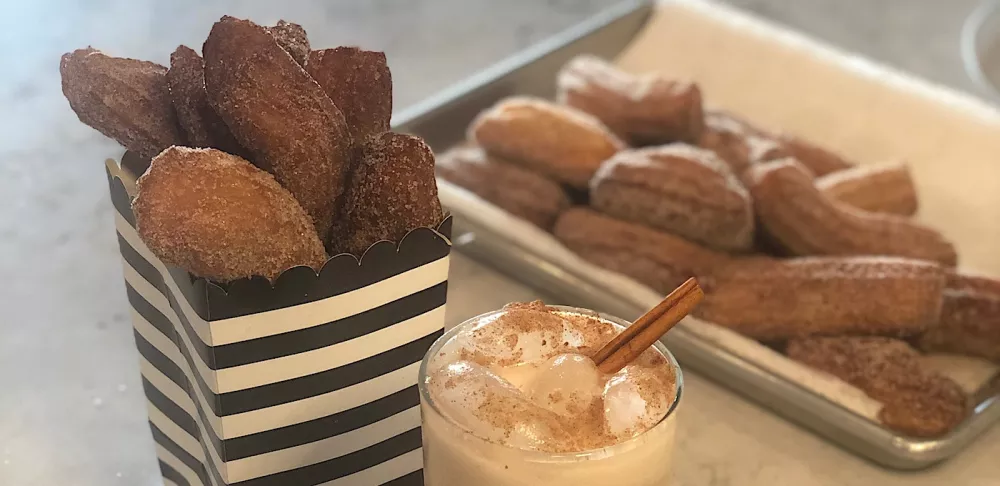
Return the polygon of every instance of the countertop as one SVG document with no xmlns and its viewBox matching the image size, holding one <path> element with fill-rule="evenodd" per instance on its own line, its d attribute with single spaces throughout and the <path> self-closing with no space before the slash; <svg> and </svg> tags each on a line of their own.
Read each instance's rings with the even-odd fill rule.
<svg viewBox="0 0 1000 486">
<path fill-rule="evenodd" d="M 367 0 L 363 1 L 111 0 L 94 1 L 46 0 L 3 6 L 0 93 L 6 115 L 0 122 L 0 272 L 6 280 L 0 293 L 0 485 L 159 485 L 160 481 L 149 434 L 109 202 L 101 162 L 121 149 L 77 121 L 59 92 L 58 58 L 61 53 L 90 44 L 116 55 L 145 58 L 164 63 L 177 43 L 199 46 L 213 21 L 224 13 L 270 23 L 282 18 L 303 23 L 315 46 L 355 44 L 386 51 L 395 81 L 395 107 L 402 108 L 604 8 L 611 1 Z M 902 474 L 881 469 L 776 416 L 696 374 L 688 372 L 677 449 L 677 484 L 688 486 L 755 485 L 983 485 L 1000 483 L 1000 428 L 986 434 L 958 458 L 927 471 Z M 949 86 L 983 95 L 964 75 L 958 52 L 958 36 L 962 21 L 976 3 L 969 0 L 733 0 L 733 4 L 804 31 L 816 37 Z M 447 320 L 452 324 L 510 301 L 544 296 L 459 254 L 454 255 Z"/>
</svg>

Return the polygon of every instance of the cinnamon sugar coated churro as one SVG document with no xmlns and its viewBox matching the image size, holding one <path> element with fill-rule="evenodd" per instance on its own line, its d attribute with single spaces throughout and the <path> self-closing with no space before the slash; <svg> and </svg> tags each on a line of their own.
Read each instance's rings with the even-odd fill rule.
<svg viewBox="0 0 1000 486">
<path fill-rule="evenodd" d="M 350 164 L 352 142 L 343 114 L 318 85 L 275 41 L 265 29 L 251 22 L 226 16 L 214 25 L 204 45 L 206 87 L 210 103 L 230 128 L 241 145 L 247 148 L 253 158 L 264 163 L 280 183 L 293 194 L 312 219 L 321 238 L 327 236 L 341 198 Z"/>
<path fill-rule="evenodd" d="M 705 127 L 698 141 L 698 145 L 713 152 L 728 165 L 735 174 L 740 175 L 754 163 L 779 159 L 789 154 L 783 145 L 773 139 L 762 130 L 729 113 L 715 110 L 711 110 L 705 113 Z"/>
<path fill-rule="evenodd" d="M 585 55 L 576 57 L 564 66 L 557 77 L 557 97 L 560 102 L 591 114 L 600 120 L 620 137 L 635 145 L 650 145 L 680 141 L 693 143 L 697 141 L 703 128 L 702 98 L 698 86 L 692 83 L 671 80 L 659 75 L 633 76 L 594 56 Z"/>
<path fill-rule="evenodd" d="M 300 25 L 283 20 L 279 20 L 274 27 L 266 27 L 267 32 L 273 37 L 279 46 L 280 46 L 294 58 L 298 64 L 305 66 L 311 49 L 305 29 Z"/>
<path fill-rule="evenodd" d="M 204 79 L 204 60 L 192 48 L 181 45 L 170 55 L 170 67 L 167 73 L 170 95 L 180 124 L 187 138 L 187 144 L 193 147 L 216 148 L 232 154 L 242 155 L 245 151 L 239 145 L 224 122 L 209 104 Z"/>
<path fill-rule="evenodd" d="M 918 345 L 922 350 L 965 354 L 1000 362 L 1000 280 L 961 272 L 952 272 L 949 276 L 943 298 L 943 306 L 940 323 L 923 334 L 918 341 Z"/>
<path fill-rule="evenodd" d="M 154 158 L 148 170 L 138 181 L 138 191 L 133 204 L 138 234 L 152 252 L 165 262 L 181 266 L 196 275 L 223 282 L 258 275 L 274 278 L 290 267 L 302 264 L 319 270 L 327 258 L 322 245 L 307 215 L 290 193 L 279 185 L 272 176 L 240 158 L 214 149 L 199 149 L 172 147 Z"/>
<path fill-rule="evenodd" d="M 667 292 L 685 280 L 684 275 L 691 273 L 680 270 L 675 267 L 654 259 L 646 253 L 636 252 L 626 248 L 603 248 L 598 246 L 566 244 L 571 248 L 579 257 L 595 265 L 631 278 L 659 292 Z"/>
<path fill-rule="evenodd" d="M 789 154 L 797 160 L 811 172 L 820 177 L 840 170 L 849 169 L 855 165 L 839 155 L 825 148 L 801 138 L 784 132 L 777 137 L 785 147 Z"/>
<path fill-rule="evenodd" d="M 749 158 L 745 140 L 747 136 L 752 136 L 747 127 L 738 120 L 725 113 L 714 111 L 707 111 L 705 115 L 705 127 L 698 141 L 699 146 L 712 151 L 730 166 L 734 173 L 739 173 L 749 167 Z"/>
<path fill-rule="evenodd" d="M 788 344 L 786 353 L 793 359 L 835 376 L 857 387 L 884 405 L 877 417 L 887 426 L 903 433 L 919 437 L 933 437 L 945 434 L 961 422 L 968 414 L 967 398 L 959 385 L 952 380 L 927 368 L 921 363 L 919 353 L 903 341 L 882 337 L 823 337 L 791 340 Z"/>
<path fill-rule="evenodd" d="M 363 143 L 366 138 L 388 131 L 392 110 L 392 78 L 386 62 L 385 53 L 365 50 L 354 47 L 338 47 L 336 48 L 311 51 L 306 68 L 308 72 L 319 84 L 343 114 L 355 143 Z"/>
<path fill-rule="evenodd" d="M 815 184 L 828 197 L 862 210 L 889 213 L 907 216 L 915 214 L 918 208 L 916 189 L 908 168 L 903 162 L 877 165 L 860 166 L 831 173 L 816 179 Z"/>
<path fill-rule="evenodd" d="M 713 272 L 710 278 L 703 280 L 707 296 L 695 313 L 698 317 L 727 327 L 752 338 L 769 341 L 803 336 L 853 334 L 911 336 L 921 333 L 937 323 L 941 312 L 941 297 L 946 278 L 942 268 L 930 262 L 892 257 L 803 257 L 790 259 L 755 258 L 732 261 Z"/>
<path fill-rule="evenodd" d="M 855 165 L 839 155 L 827 149 L 801 138 L 786 133 L 779 135 L 778 139 L 782 142 L 788 153 L 817 176 L 823 176 L 838 171 L 851 168 Z"/>
<path fill-rule="evenodd" d="M 864 212 L 828 198 L 816 188 L 809 173 L 792 158 L 751 167 L 744 178 L 749 187 L 761 226 L 782 245 L 794 254 L 803 255 L 891 255 L 930 260 L 950 266 L 956 265 L 957 255 L 954 246 L 935 230 L 899 216 Z"/>
<path fill-rule="evenodd" d="M 92 48 L 77 50 L 62 56 L 60 66 L 63 93 L 81 121 L 144 157 L 152 157 L 171 145 L 180 145 L 185 142 L 167 89 L 167 68 L 151 62 L 108 56 Z"/>
<path fill-rule="evenodd" d="M 667 146 L 621 151 L 603 164 L 591 181 L 591 205 L 604 213 L 625 220 L 641 223 L 700 243 L 719 250 L 746 250 L 752 246 L 754 233 L 754 219 L 749 194 L 727 167 L 712 152 L 682 144 L 672 144 Z"/>
<path fill-rule="evenodd" d="M 363 148 L 363 156 L 345 193 L 345 203 L 329 242 L 331 253 L 352 253 L 360 257 L 369 246 L 381 240 L 399 241 L 407 232 L 418 227 L 433 227 L 442 221 L 443 212 L 438 199 L 436 182 L 434 176 L 434 156 L 430 148 L 418 137 L 390 132 L 369 138 Z"/>
<path fill-rule="evenodd" d="M 442 178 L 475 193 L 513 215 L 520 217 L 544 229 L 551 228 L 558 214 L 570 207 L 570 200 L 565 190 L 556 183 L 541 175 L 519 166 L 488 155 L 480 148 L 471 146 L 455 148 L 441 155 L 436 162 L 436 173 Z"/>
<path fill-rule="evenodd" d="M 624 148 L 624 144 L 595 118 L 585 113 L 539 99 L 515 97 L 503 100 L 490 109 L 480 114 L 469 128 L 469 136 L 489 153 L 514 161 L 557 180 L 578 188 L 586 188 L 591 177 L 603 161 Z"/>
<path fill-rule="evenodd" d="M 630 276 L 658 290 L 665 291 L 671 290 L 690 277 L 703 277 L 728 260 L 728 256 L 700 246 L 687 240 L 640 225 L 617 220 L 586 208 L 573 208 L 561 214 L 552 232 L 562 243 L 582 257 L 598 265 Z"/>
</svg>

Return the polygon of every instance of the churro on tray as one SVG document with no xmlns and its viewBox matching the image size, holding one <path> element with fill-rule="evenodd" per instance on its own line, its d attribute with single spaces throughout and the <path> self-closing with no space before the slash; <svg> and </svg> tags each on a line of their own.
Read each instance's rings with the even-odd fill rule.
<svg viewBox="0 0 1000 486">
<path fill-rule="evenodd" d="M 544 229 L 551 229 L 557 216 L 570 206 L 570 200 L 566 192 L 560 185 L 544 176 L 515 164 L 487 154 L 481 148 L 473 146 L 456 147 L 441 155 L 436 162 L 436 171 L 438 176 L 473 192 L 511 214 L 522 218 Z"/>
<path fill-rule="evenodd" d="M 752 166 L 744 177 L 754 201 L 755 210 L 763 230 L 795 255 L 892 255 L 933 261 L 953 267 L 958 262 L 955 247 L 936 230 L 899 216 L 861 211 L 826 196 L 816 187 L 810 174 L 796 159 L 789 159 Z"/>
<path fill-rule="evenodd" d="M 922 335 L 918 341 L 918 347 L 927 351 L 935 351 L 970 355 L 1000 362 L 1000 280 L 984 276 L 970 274 L 966 272 L 950 272 L 943 296 L 943 304 L 940 322 Z"/>
<path fill-rule="evenodd" d="M 699 146 L 712 151 L 721 159 L 728 164 L 731 170 L 737 175 L 741 175 L 752 165 L 759 162 L 774 160 L 787 156 L 788 153 L 783 144 L 773 139 L 763 130 L 730 113 L 714 110 L 705 112 L 704 128 L 697 142 Z"/>
<path fill-rule="evenodd" d="M 516 97 L 503 100 L 479 115 L 469 128 L 469 137 L 489 153 L 505 158 L 574 187 L 584 189 L 602 162 L 624 148 L 623 142 L 598 120 L 590 115 L 572 108 L 533 98 Z"/>
<path fill-rule="evenodd" d="M 620 137 L 636 146 L 680 142 L 694 143 L 698 140 L 704 127 L 701 92 L 696 84 L 668 79 L 662 76 L 653 74 L 637 76 L 626 73 L 598 58 L 591 56 L 579 56 L 566 64 L 557 76 L 557 97 L 560 102 L 595 116 Z"/>
<path fill-rule="evenodd" d="M 793 359 L 835 376 L 859 388 L 873 398 L 884 404 L 877 417 L 889 427 L 909 435 L 921 437 L 933 437 L 943 435 L 960 423 L 968 414 L 968 398 L 957 383 L 929 369 L 921 363 L 920 354 L 904 341 L 885 337 L 821 337 L 791 340 L 787 345 L 787 355 Z"/>
<path fill-rule="evenodd" d="M 596 264 L 630 276 L 657 290 L 666 291 L 673 289 L 690 277 L 702 277 L 710 274 L 729 259 L 726 255 L 701 246 L 685 239 L 638 224 L 622 221 L 589 209 L 577 207 L 566 210 L 556 222 L 552 233 L 568 248 Z"/>
<path fill-rule="evenodd" d="M 590 202 L 593 207 L 609 215 L 675 234 L 719 250 L 741 251 L 750 249 L 754 239 L 754 220 L 752 204 L 749 194 L 732 172 L 712 152 L 683 144 L 673 144 L 664 146 L 622 151 L 606 161 L 591 180 Z"/>
<path fill-rule="evenodd" d="M 941 311 L 941 295 L 945 282 L 944 270 L 931 262 L 891 257 L 802 257 L 787 259 L 759 258 L 737 260 L 717 268 L 705 282 L 706 298 L 695 312 L 700 318 L 719 324 L 756 339 L 770 341 L 813 335 L 872 335 L 915 336 L 936 325 Z"/>
<path fill-rule="evenodd" d="M 839 171 L 849 169 L 856 166 L 841 156 L 825 148 L 801 138 L 785 133 L 777 136 L 783 144 L 788 153 L 817 176 L 822 176 Z"/>
<path fill-rule="evenodd" d="M 815 184 L 828 197 L 865 211 L 889 213 L 904 216 L 911 216 L 917 212 L 918 204 L 916 188 L 908 167 L 902 163 L 888 163 L 886 164 L 859 166 L 831 173 L 816 179 Z"/>
</svg>

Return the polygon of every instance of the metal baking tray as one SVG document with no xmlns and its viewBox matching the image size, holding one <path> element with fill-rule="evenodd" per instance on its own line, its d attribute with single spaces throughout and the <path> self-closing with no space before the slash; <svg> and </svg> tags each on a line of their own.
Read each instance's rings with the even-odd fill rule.
<svg viewBox="0 0 1000 486">
<path fill-rule="evenodd" d="M 1000 381 L 996 377 L 973 397 L 973 411 L 968 419 L 945 437 L 929 440 L 900 435 L 803 387 L 716 346 L 679 326 L 663 339 L 685 368 L 694 370 L 859 455 L 889 468 L 912 470 L 925 468 L 957 454 L 1000 418 Z M 503 97 L 516 94 L 553 97 L 555 74 L 566 61 L 583 52 L 613 59 L 639 33 L 655 8 L 652 2 L 628 1 L 616 5 L 586 22 L 501 62 L 397 115 L 394 121 L 394 129 L 423 136 L 437 153 L 464 141 L 467 124 L 481 111 Z M 563 268 L 547 261 L 503 234 L 480 224 L 467 208 L 448 207 L 455 218 L 455 242 L 458 250 L 506 274 L 564 300 L 568 304 L 583 306 L 629 319 L 639 317 L 648 306 L 570 268 Z M 439 180 L 440 187 L 451 187 L 449 183 Z"/>
</svg>

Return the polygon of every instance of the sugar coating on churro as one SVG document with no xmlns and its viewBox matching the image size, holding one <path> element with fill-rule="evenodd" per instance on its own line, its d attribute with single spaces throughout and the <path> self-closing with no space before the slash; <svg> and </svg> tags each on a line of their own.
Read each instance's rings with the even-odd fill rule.
<svg viewBox="0 0 1000 486">
<path fill-rule="evenodd" d="M 750 249 L 754 240 L 754 218 L 749 194 L 732 172 L 713 152 L 679 143 L 656 147 L 621 151 L 603 163 L 591 181 L 590 203 L 595 208 L 609 215 L 625 220 L 644 224 L 657 229 L 678 235 L 715 249 L 737 251 Z"/>
<path fill-rule="evenodd" d="M 767 133 L 730 113 L 716 110 L 710 110 L 705 113 L 705 127 L 698 141 L 698 145 L 713 152 L 726 163 L 737 176 L 741 176 L 745 170 L 755 163 L 779 159 L 788 155 L 782 144 L 774 139 Z"/>
<path fill-rule="evenodd" d="M 245 155 L 245 151 L 234 138 L 228 127 L 209 104 L 204 79 L 204 61 L 200 55 L 191 48 L 181 45 L 170 56 L 170 67 L 167 74 L 170 96 L 179 121 L 187 137 L 187 144 L 192 147 L 216 148 L 235 155 Z"/>
<path fill-rule="evenodd" d="M 168 93 L 167 68 L 155 63 L 133 59 L 110 57 L 90 47 L 62 55 L 60 66 L 63 92 L 80 121 L 92 127 L 143 157 L 150 158 L 171 145 L 183 145 L 184 139 Z"/>
<path fill-rule="evenodd" d="M 298 64 L 305 66 L 311 49 L 307 34 L 305 30 L 301 25 L 283 20 L 279 20 L 275 26 L 266 27 L 267 32 L 272 36 L 279 45 L 295 59 Z"/>
<path fill-rule="evenodd" d="M 811 173 L 793 158 L 750 166 L 743 179 L 748 185 L 759 221 L 766 232 L 795 255 L 892 255 L 934 261 L 953 267 L 957 261 L 956 249 L 940 232 L 906 218 L 894 215 L 870 213 L 856 209 L 827 197 L 814 185 Z"/>
<path fill-rule="evenodd" d="M 434 173 L 434 156 L 429 146 L 416 136 L 387 132 L 367 140 L 362 148 L 362 156 L 345 193 L 344 207 L 334 226 L 329 243 L 331 253 L 350 253 L 361 256 L 369 246 L 380 240 L 398 241 L 411 230 L 420 227 L 433 227 L 439 224 L 444 216 L 437 194 L 437 188 Z"/>
<path fill-rule="evenodd" d="M 204 45 L 205 80 L 209 101 L 229 127 L 236 138 L 250 153 L 254 160 L 266 165 L 280 183 L 292 193 L 311 217 L 321 239 L 325 239 L 340 204 L 352 158 L 352 141 L 343 115 L 321 88 L 272 37 L 263 27 L 248 21 L 226 16 L 214 25 Z"/>
<path fill-rule="evenodd" d="M 851 168 L 855 165 L 836 153 L 800 137 L 785 133 L 777 136 L 784 146 L 788 153 L 817 176 L 821 176 L 838 171 Z"/>
<path fill-rule="evenodd" d="M 646 226 L 619 220 L 602 214 L 588 208 L 576 207 L 563 212 L 556 221 L 553 233 L 564 245 L 584 258 L 600 266 L 626 274 L 658 290 L 666 292 L 676 287 L 689 277 L 703 277 L 709 275 L 715 268 L 729 260 L 728 256 L 677 236 L 655 230 Z"/>
<path fill-rule="evenodd" d="M 171 147 L 153 159 L 149 168 L 137 182 L 138 191 L 133 203 L 137 231 L 150 250 L 165 262 L 179 265 L 195 275 L 223 282 L 260 274 L 273 279 L 287 269 L 301 264 L 320 270 L 327 256 L 307 215 L 294 198 L 272 176 L 239 157 L 213 149 Z"/>
<path fill-rule="evenodd" d="M 521 166 L 487 154 L 479 147 L 469 146 L 452 149 L 438 157 L 435 166 L 436 173 L 444 179 L 473 192 L 511 214 L 522 218 L 544 229 L 550 229 L 559 213 L 570 207 L 570 200 L 565 190 L 557 183 L 542 175 Z"/>
<path fill-rule="evenodd" d="M 891 428 L 914 436 L 931 437 L 946 433 L 964 419 L 968 412 L 966 396 L 957 383 L 923 366 L 918 352 L 903 341 L 884 337 L 827 337 L 792 340 L 788 343 L 787 353 L 791 358 L 833 375 L 861 389 L 884 405 L 878 416 L 881 421 Z"/>
<path fill-rule="evenodd" d="M 985 276 L 956 271 L 950 273 L 943 297 L 943 305 L 940 323 L 923 334 L 917 342 L 922 350 L 965 354 L 1000 362 L 1000 280 Z"/>
<path fill-rule="evenodd" d="M 816 186 L 828 197 L 866 211 L 891 213 L 906 216 L 914 215 L 919 207 L 915 185 L 907 165 L 902 163 L 887 163 L 885 164 L 859 166 L 834 172 L 816 179 Z"/>
<path fill-rule="evenodd" d="M 361 144 L 368 138 L 389 131 L 392 111 L 392 79 L 384 52 L 369 51 L 354 47 L 338 47 L 330 49 L 316 50 L 310 53 L 306 69 L 343 113 L 352 136 L 357 144 Z"/>
<path fill-rule="evenodd" d="M 805 257 L 785 259 L 759 258 L 734 259 L 716 269 L 704 282 L 707 297 L 695 311 L 699 317 L 760 340 L 777 340 L 812 335 L 867 334 L 909 336 L 920 334 L 938 321 L 941 310 L 941 296 L 945 280 L 943 268 L 930 262 L 903 258 L 861 256 L 857 257 Z"/>
<path fill-rule="evenodd" d="M 479 115 L 469 127 L 469 138 L 476 142 L 488 152 L 521 164 L 559 181 L 578 188 L 586 188 L 591 177 L 603 161 L 625 147 L 624 143 L 593 116 L 578 110 L 539 99 L 524 97 L 512 97 L 503 100 Z"/>
<path fill-rule="evenodd" d="M 584 55 L 575 58 L 565 65 L 557 76 L 557 98 L 560 102 L 595 116 L 620 137 L 636 146 L 660 144 L 679 141 L 693 143 L 697 141 L 703 129 L 702 96 L 697 84 L 673 80 L 657 74 L 650 74 L 638 76 L 627 73 L 594 56 Z"/>
</svg>

